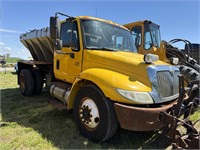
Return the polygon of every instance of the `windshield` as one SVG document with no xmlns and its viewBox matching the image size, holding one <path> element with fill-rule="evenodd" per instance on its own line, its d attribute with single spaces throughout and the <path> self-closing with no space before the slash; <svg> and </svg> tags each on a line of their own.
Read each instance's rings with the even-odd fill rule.
<svg viewBox="0 0 200 150">
<path fill-rule="evenodd" d="M 83 26 L 83 33 L 85 41 L 85 45 L 87 49 L 105 50 L 116 51 L 126 51 L 137 52 L 132 38 L 130 32 L 127 30 L 114 25 L 109 24 L 104 22 L 93 20 L 82 20 Z"/>
<path fill-rule="evenodd" d="M 152 43 L 155 47 L 160 47 L 161 38 L 160 35 L 160 31 L 159 26 L 153 23 L 148 23 L 150 24 L 146 24 L 145 27 L 145 49 L 148 49 L 152 47 Z"/>
</svg>

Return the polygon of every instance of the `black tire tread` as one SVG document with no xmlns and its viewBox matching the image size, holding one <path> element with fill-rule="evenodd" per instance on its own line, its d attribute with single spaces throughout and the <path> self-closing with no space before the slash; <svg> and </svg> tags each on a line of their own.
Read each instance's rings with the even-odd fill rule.
<svg viewBox="0 0 200 150">
<path fill-rule="evenodd" d="M 110 131 L 108 133 L 102 141 L 102 142 L 105 141 L 110 138 L 115 134 L 117 130 L 119 125 L 118 121 L 114 107 L 113 102 L 109 100 L 107 100 L 108 105 L 109 109 L 108 108 L 109 112 L 107 113 L 111 114 L 109 116 L 109 120 L 110 122 L 109 124 L 110 126 L 108 130 Z"/>
<path fill-rule="evenodd" d="M 33 89 L 34 94 L 38 95 L 41 94 L 43 87 L 43 79 L 42 75 L 39 70 L 33 70 L 32 73 L 34 81 L 34 91 Z"/>
<path fill-rule="evenodd" d="M 76 123 L 78 124 L 79 129 L 82 133 L 85 136 L 93 141 L 98 142 L 102 142 L 112 137 L 116 132 L 118 128 L 118 122 L 112 101 L 106 99 L 104 95 L 99 88 L 93 85 L 86 85 L 79 90 L 75 99 L 74 108 L 74 115 Z M 79 122 L 79 114 L 77 113 L 79 108 L 78 109 L 79 104 L 79 100 L 80 96 L 81 96 L 85 93 L 90 93 L 94 92 L 95 91 L 103 97 L 102 102 L 106 106 L 107 110 L 104 110 L 104 111 L 108 117 L 106 121 L 105 120 L 103 121 L 107 122 L 107 129 L 101 132 L 107 131 L 106 132 L 103 137 L 100 138 L 94 135 L 93 137 L 88 136 L 85 132 L 86 131 L 82 132 L 79 126 L 82 124 Z"/>
<path fill-rule="evenodd" d="M 190 67 L 182 65 L 179 66 L 180 72 L 184 77 L 184 79 L 187 81 L 185 82 L 189 82 L 195 80 L 200 80 L 200 73 L 194 69 Z"/>
<path fill-rule="evenodd" d="M 34 86 L 34 82 L 33 77 L 31 72 L 32 71 L 28 69 L 24 69 L 20 72 L 20 76 L 23 76 L 25 81 L 25 89 L 23 92 L 20 88 L 21 94 L 22 92 L 22 95 L 26 96 L 30 96 L 33 92 Z"/>
</svg>

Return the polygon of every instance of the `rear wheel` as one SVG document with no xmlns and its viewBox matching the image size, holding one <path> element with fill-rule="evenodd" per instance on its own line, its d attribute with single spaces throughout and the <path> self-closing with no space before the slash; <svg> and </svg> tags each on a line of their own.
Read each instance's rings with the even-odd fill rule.
<svg viewBox="0 0 200 150">
<path fill-rule="evenodd" d="M 43 79 L 42 75 L 39 70 L 33 70 L 32 73 L 34 81 L 34 91 L 33 89 L 34 94 L 38 95 L 39 94 L 42 92 L 43 84 Z"/>
<path fill-rule="evenodd" d="M 31 71 L 32 70 L 24 69 L 20 72 L 19 79 L 20 91 L 22 94 L 22 95 L 26 96 L 30 96 L 33 92 L 34 86 L 34 82 L 33 77 Z"/>
<path fill-rule="evenodd" d="M 113 104 L 111 101 L 107 100 L 101 91 L 96 87 L 92 85 L 88 85 L 81 88 L 77 94 L 74 105 L 74 114 L 75 120 L 81 133 L 88 138 L 94 141 L 98 142 L 102 142 L 108 139 L 114 135 L 118 127 L 118 123 Z"/>
</svg>

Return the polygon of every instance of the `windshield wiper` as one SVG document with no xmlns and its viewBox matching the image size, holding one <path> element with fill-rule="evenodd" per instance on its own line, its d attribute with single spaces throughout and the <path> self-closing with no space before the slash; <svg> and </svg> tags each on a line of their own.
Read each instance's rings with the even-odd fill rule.
<svg viewBox="0 0 200 150">
<path fill-rule="evenodd" d="M 110 48 L 106 47 L 86 47 L 89 49 L 94 50 L 98 50 L 111 51 L 117 51 L 117 49 Z"/>
<path fill-rule="evenodd" d="M 117 49 L 105 47 L 102 47 L 102 50 L 111 51 L 117 51 Z"/>
</svg>

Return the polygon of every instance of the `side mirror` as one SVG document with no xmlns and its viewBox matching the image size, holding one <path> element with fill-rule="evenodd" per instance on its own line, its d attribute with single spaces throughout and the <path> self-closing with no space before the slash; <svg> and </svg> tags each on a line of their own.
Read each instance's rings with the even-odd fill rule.
<svg viewBox="0 0 200 150">
<path fill-rule="evenodd" d="M 53 39 L 60 39 L 60 21 L 58 17 L 50 17 L 50 37 Z"/>
<path fill-rule="evenodd" d="M 56 41 L 56 50 L 62 50 L 63 44 L 62 40 L 58 39 Z"/>
<path fill-rule="evenodd" d="M 57 38 L 56 37 L 56 26 L 55 28 L 56 24 L 55 17 L 50 17 L 50 37 L 53 39 Z"/>
</svg>

